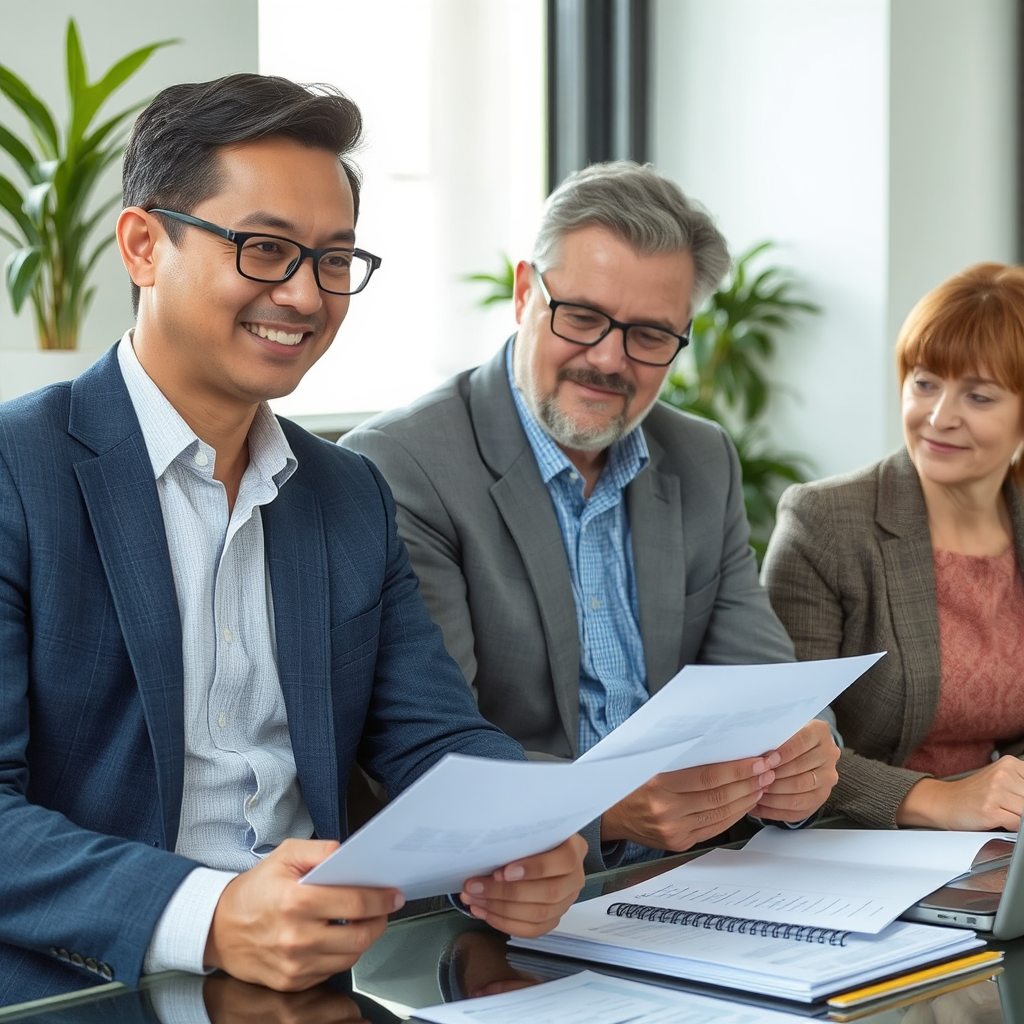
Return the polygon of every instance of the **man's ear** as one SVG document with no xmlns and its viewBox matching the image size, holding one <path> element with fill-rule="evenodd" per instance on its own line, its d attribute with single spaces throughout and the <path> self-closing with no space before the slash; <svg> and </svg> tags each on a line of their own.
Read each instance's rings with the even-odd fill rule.
<svg viewBox="0 0 1024 1024">
<path fill-rule="evenodd" d="M 517 325 L 521 323 L 523 311 L 528 300 L 533 281 L 533 276 L 536 272 L 528 261 L 520 260 L 516 266 L 513 290 L 513 298 Z"/>
<path fill-rule="evenodd" d="M 158 235 L 163 233 L 162 227 L 153 215 L 138 207 L 130 207 L 123 210 L 118 219 L 116 230 L 116 237 L 122 260 L 134 284 L 140 287 L 152 286 L 155 273 L 154 253 Z"/>
</svg>

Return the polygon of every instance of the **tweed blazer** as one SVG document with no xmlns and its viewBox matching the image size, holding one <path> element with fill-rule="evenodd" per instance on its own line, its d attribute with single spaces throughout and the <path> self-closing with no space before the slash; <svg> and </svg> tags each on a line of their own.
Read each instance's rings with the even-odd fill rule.
<svg viewBox="0 0 1024 1024">
<path fill-rule="evenodd" d="M 502 348 L 487 364 L 461 374 L 409 406 L 376 418 L 342 438 L 340 443 L 373 459 L 396 494 L 399 530 L 408 547 L 430 613 L 441 626 L 446 644 L 474 689 L 483 715 L 522 743 L 532 756 L 575 757 L 578 751 L 580 649 L 574 599 L 567 556 L 554 508 L 514 405 Z M 780 662 L 794 660 L 793 648 L 759 583 L 744 507 L 738 459 L 726 433 L 717 425 L 658 403 L 642 423 L 651 461 L 626 489 L 648 690 L 655 693 L 685 664 Z"/>
<path fill-rule="evenodd" d="M 874 827 L 895 828 L 895 813 L 907 792 L 923 775 L 902 767 L 927 736 L 936 712 L 941 676 L 938 619 L 932 548 L 925 503 L 918 475 L 904 448 L 860 471 L 788 489 L 779 503 L 777 523 L 764 561 L 763 576 L 774 608 L 793 639 L 799 659 L 808 660 L 886 651 L 885 656 L 832 704 L 845 744 L 838 766 L 840 778 L 826 808 Z M 1024 567 L 1024 497 L 1009 481 L 1004 489 L 1012 519 L 1018 565 Z"/>
</svg>

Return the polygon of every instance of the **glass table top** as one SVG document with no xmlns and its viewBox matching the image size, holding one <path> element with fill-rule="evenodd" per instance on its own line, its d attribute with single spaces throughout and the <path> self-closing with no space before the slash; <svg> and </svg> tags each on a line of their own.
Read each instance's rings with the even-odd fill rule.
<svg viewBox="0 0 1024 1024">
<path fill-rule="evenodd" d="M 383 937 L 365 953 L 354 969 L 304 993 L 282 994 L 220 975 L 205 978 L 172 973 L 146 978 L 138 990 L 115 985 L 19 1007 L 0 1008 L 0 1024 L 23 1020 L 41 1024 L 159 1024 L 239 1024 L 252 1022 L 310 1024 L 347 1021 L 391 1022 L 415 1017 L 417 1007 L 522 987 L 576 972 L 590 966 L 579 961 L 509 949 L 505 937 L 450 907 L 446 900 L 412 901 L 393 919 Z M 991 944 L 1007 953 L 998 977 L 979 977 L 951 988 L 950 982 L 859 1018 L 878 1024 L 1000 1024 L 1024 1024 L 1024 939 Z M 595 970 L 680 989 L 826 1018 L 827 1010 L 821 1003 L 807 1008 L 690 983 L 596 965 Z M 690 857 L 693 853 L 590 877 L 580 898 L 588 898 L 635 884 Z"/>
</svg>

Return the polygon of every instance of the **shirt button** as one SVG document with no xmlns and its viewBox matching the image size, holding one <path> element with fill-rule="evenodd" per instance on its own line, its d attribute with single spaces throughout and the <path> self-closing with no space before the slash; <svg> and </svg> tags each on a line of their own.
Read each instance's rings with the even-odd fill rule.
<svg viewBox="0 0 1024 1024">
<path fill-rule="evenodd" d="M 223 712 L 219 714 L 218 720 L 218 724 L 221 729 L 226 728 L 226 716 Z"/>
<path fill-rule="evenodd" d="M 575 482 L 579 479 L 579 475 L 575 472 L 571 472 L 569 476 L 571 481 Z"/>
<path fill-rule="evenodd" d="M 597 610 L 600 606 L 600 601 L 596 598 L 592 598 L 591 605 L 592 609 Z"/>
<path fill-rule="evenodd" d="M 208 463 L 208 456 L 201 450 L 196 452 L 194 459 L 195 464 L 201 467 L 205 467 Z"/>
<path fill-rule="evenodd" d="M 224 638 L 225 642 L 230 643 L 232 642 L 232 634 L 229 628 L 225 626 L 223 633 Z"/>
</svg>

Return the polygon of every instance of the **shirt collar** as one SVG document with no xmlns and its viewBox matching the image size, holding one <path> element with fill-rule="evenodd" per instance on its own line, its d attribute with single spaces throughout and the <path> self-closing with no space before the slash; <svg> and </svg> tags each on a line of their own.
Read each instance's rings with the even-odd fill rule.
<svg viewBox="0 0 1024 1024">
<path fill-rule="evenodd" d="M 155 478 L 159 479 L 178 456 L 192 448 L 206 447 L 148 375 L 135 354 L 132 342 L 133 330 L 128 330 L 118 345 L 119 365 L 147 447 Z M 272 480 L 279 487 L 296 471 L 297 461 L 278 421 L 266 403 L 260 403 L 248 435 L 250 462 L 261 478 Z"/>
<path fill-rule="evenodd" d="M 565 453 L 550 436 L 530 410 L 515 381 L 513 369 L 514 336 L 506 346 L 506 370 L 512 395 L 519 418 L 535 456 L 543 480 L 546 485 L 562 472 L 575 470 Z M 650 462 L 649 450 L 642 430 L 639 426 L 609 446 L 608 459 L 602 477 L 606 477 L 617 489 L 625 488 Z"/>
</svg>

